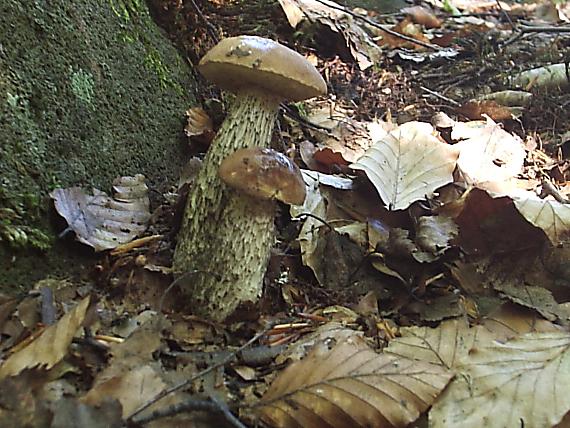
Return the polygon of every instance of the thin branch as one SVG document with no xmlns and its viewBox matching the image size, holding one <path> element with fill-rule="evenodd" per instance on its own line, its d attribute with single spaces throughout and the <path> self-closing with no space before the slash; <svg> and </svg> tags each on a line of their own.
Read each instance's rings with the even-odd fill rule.
<svg viewBox="0 0 570 428">
<path fill-rule="evenodd" d="M 271 323 L 260 332 L 236 350 L 231 353 L 225 358 L 219 362 L 210 366 L 186 380 L 172 387 L 162 391 L 146 403 L 141 406 L 137 409 L 127 418 L 127 422 L 136 422 L 136 416 L 166 396 L 185 388 L 192 384 L 196 380 L 202 377 L 218 368 L 224 366 L 236 358 L 239 353 L 261 338 L 263 336 L 273 327 Z"/>
<path fill-rule="evenodd" d="M 167 407 L 163 409 L 159 409 L 146 416 L 141 417 L 134 421 L 133 422 L 139 425 L 144 425 L 156 420 L 186 412 L 201 411 L 212 413 L 219 413 L 223 415 L 227 422 L 236 428 L 246 428 L 231 412 L 226 403 L 224 403 L 210 395 L 211 400 L 190 399 Z"/>
<path fill-rule="evenodd" d="M 404 35 L 393 30 L 387 27 L 365 17 L 355 13 L 339 5 L 335 4 L 330 4 L 322 0 L 315 0 L 319 3 L 329 8 L 341 11 L 374 27 L 379 29 L 384 32 L 393 36 L 414 44 L 434 50 L 439 51 L 444 49 L 437 45 L 417 40 L 411 37 Z"/>
</svg>

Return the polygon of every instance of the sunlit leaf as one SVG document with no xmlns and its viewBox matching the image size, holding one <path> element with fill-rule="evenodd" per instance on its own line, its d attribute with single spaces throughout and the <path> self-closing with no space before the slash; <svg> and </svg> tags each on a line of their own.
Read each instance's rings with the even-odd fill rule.
<svg viewBox="0 0 570 428">
<path fill-rule="evenodd" d="M 433 134 L 433 127 L 426 123 L 418 122 L 408 122 L 388 134 L 388 136 L 377 142 L 355 163 L 351 165 L 352 168 L 363 170 L 375 187 L 386 206 L 393 210 L 405 209 L 413 202 L 433 195 L 435 190 L 444 185 L 453 181 L 452 173 L 455 167 L 457 156 L 457 152 L 449 146 L 438 140 Z"/>
<path fill-rule="evenodd" d="M 570 409 L 570 396 L 567 392 L 570 381 L 570 335 L 564 331 L 559 333 L 529 333 L 505 343 L 496 342 L 486 347 L 475 347 L 458 369 L 460 373 L 429 412 L 430 426 L 434 428 L 456 426 L 464 428 L 477 427 L 550 427 L 558 423 Z"/>
<path fill-rule="evenodd" d="M 374 352 L 360 338 L 352 338 L 337 345 L 331 349 L 321 348 L 310 354 L 304 359 L 291 365 L 275 380 L 262 400 L 264 404 L 260 411 L 262 420 L 271 426 L 280 427 L 405 427 L 416 419 L 430 406 L 452 377 L 451 373 L 437 365 Z"/>
</svg>

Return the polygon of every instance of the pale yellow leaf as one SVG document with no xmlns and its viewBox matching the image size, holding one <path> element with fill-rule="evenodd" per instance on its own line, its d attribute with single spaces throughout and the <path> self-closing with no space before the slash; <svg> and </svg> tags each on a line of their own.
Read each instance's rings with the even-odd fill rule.
<svg viewBox="0 0 570 428">
<path fill-rule="evenodd" d="M 374 144 L 357 162 L 352 164 L 351 168 L 363 170 L 377 190 L 385 205 L 392 210 L 406 209 L 412 202 L 433 196 L 435 190 L 444 185 L 453 181 L 452 173 L 455 168 L 457 157 L 456 150 L 437 139 L 433 134 L 433 129 L 430 124 L 419 122 L 408 122 L 390 133 L 384 138 Z"/>
<path fill-rule="evenodd" d="M 62 360 L 65 356 L 73 338 L 77 333 L 83 323 L 88 306 L 91 298 L 86 297 L 72 310 L 63 316 L 57 323 L 50 326 L 37 338 L 24 348 L 10 356 L 0 367 L 0 379 L 9 376 L 15 375 L 27 368 L 41 367 L 49 369 Z"/>
<path fill-rule="evenodd" d="M 454 381 L 435 404 L 429 414 L 430 426 L 434 428 L 460 427 L 464 428 L 497 427 L 519 427 L 546 428 L 557 424 L 570 409 L 570 395 L 567 390 L 570 383 L 570 334 L 563 332 L 557 333 L 529 333 L 505 343 L 496 342 L 486 347 L 475 347 L 464 361 L 458 368 L 459 372 Z"/>
<path fill-rule="evenodd" d="M 316 349 L 304 359 L 289 366 L 273 383 L 263 398 L 260 413 L 263 421 L 273 427 L 404 427 L 417 419 L 434 401 L 452 377 L 451 373 L 439 366 L 427 363 L 375 352 L 366 345 L 363 340 L 355 337 L 338 344 L 331 349 L 325 348 Z"/>
</svg>

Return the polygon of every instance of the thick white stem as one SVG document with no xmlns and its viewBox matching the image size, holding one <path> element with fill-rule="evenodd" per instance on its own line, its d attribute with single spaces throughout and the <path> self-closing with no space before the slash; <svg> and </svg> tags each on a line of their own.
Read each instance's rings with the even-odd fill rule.
<svg viewBox="0 0 570 428">
<path fill-rule="evenodd" d="M 223 124 L 210 148 L 189 195 L 174 257 L 173 267 L 177 276 L 184 275 L 180 281 L 191 312 L 217 320 L 222 320 L 232 313 L 241 302 L 256 302 L 261 293 L 270 250 L 274 242 L 274 202 L 254 199 L 228 188 L 218 177 L 218 168 L 225 157 L 240 148 L 269 146 L 280 100 L 252 93 L 238 95 Z"/>
</svg>

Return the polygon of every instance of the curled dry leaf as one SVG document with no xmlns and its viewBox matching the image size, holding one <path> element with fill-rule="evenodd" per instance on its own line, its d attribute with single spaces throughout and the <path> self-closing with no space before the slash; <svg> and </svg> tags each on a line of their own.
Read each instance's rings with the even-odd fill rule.
<svg viewBox="0 0 570 428">
<path fill-rule="evenodd" d="M 16 375 L 26 368 L 42 367 L 48 369 L 52 368 L 56 364 L 60 362 L 65 356 L 73 338 L 77 334 L 78 330 L 82 325 L 90 302 L 90 298 L 86 297 L 72 310 L 63 316 L 57 323 L 50 326 L 37 338 L 24 348 L 10 356 L 0 367 L 0 379 L 10 376 Z"/>
<path fill-rule="evenodd" d="M 50 195 L 54 200 L 57 212 L 67 220 L 70 229 L 74 231 L 79 241 L 92 247 L 97 251 L 101 251 L 114 248 L 132 240 L 147 228 L 147 223 L 150 218 L 150 205 L 147 193 L 148 189 L 144 181 L 144 176 L 139 174 L 133 177 L 121 177 L 114 181 L 115 198 L 111 198 L 105 193 L 93 188 L 93 195 L 86 194 L 83 189 L 76 187 L 65 189 L 55 189 Z"/>
<path fill-rule="evenodd" d="M 556 425 L 570 409 L 570 396 L 567 392 L 570 381 L 570 335 L 564 331 L 552 333 L 529 333 L 505 343 L 495 342 L 487 346 L 475 346 L 458 368 L 459 374 L 434 405 L 429 415 L 430 426 L 434 428 L 456 426 L 465 428 L 490 426 L 497 427 L 550 427 Z"/>
<path fill-rule="evenodd" d="M 507 90 L 495 92 L 481 96 L 476 99 L 481 100 L 490 100 L 494 101 L 499 104 L 508 107 L 528 107 L 532 100 L 533 94 L 529 92 L 523 91 Z"/>
<path fill-rule="evenodd" d="M 351 165 L 352 168 L 363 170 L 375 187 L 386 206 L 391 210 L 402 210 L 408 208 L 412 202 L 432 196 L 435 190 L 444 185 L 453 181 L 452 173 L 455 168 L 458 154 L 452 147 L 438 140 L 433 134 L 433 129 L 430 124 L 421 122 L 408 122 L 388 134 L 388 136 L 377 142 L 355 163 Z"/>
<path fill-rule="evenodd" d="M 351 15 L 340 10 L 341 6 L 337 3 L 330 0 L 318 1 L 320 0 L 278 0 L 283 9 L 291 26 L 295 28 L 301 21 L 305 19 L 311 22 L 316 22 L 328 27 L 334 32 L 342 35 L 351 54 L 358 64 L 361 70 L 365 70 L 374 64 L 380 57 L 381 51 L 369 34 L 360 26 Z"/>
<path fill-rule="evenodd" d="M 317 252 L 316 254 L 320 235 L 323 228 L 327 228 L 318 218 L 324 219 L 326 216 L 326 207 L 325 200 L 320 191 L 318 182 L 311 179 L 306 181 L 307 187 L 306 189 L 307 193 L 303 206 L 291 205 L 290 212 L 292 217 L 298 217 L 303 214 L 309 214 L 313 215 L 306 218 L 298 236 L 298 240 L 300 246 L 303 264 L 311 268 L 320 282 L 324 279 L 318 277 L 318 267 L 320 262 Z"/>
<path fill-rule="evenodd" d="M 317 348 L 304 359 L 289 366 L 273 383 L 262 400 L 260 415 L 264 422 L 274 427 L 404 427 L 414 421 L 433 403 L 452 377 L 451 373 L 437 365 L 374 352 L 359 338 L 351 338 L 338 344 L 331 349 Z"/>
<path fill-rule="evenodd" d="M 361 157 L 370 146 L 375 134 L 381 133 L 383 127 L 387 127 L 391 124 L 377 122 L 363 123 L 350 118 L 348 111 L 337 105 L 332 105 L 327 102 L 311 110 L 308 120 L 314 124 L 330 130 L 326 133 L 320 132 L 314 132 L 314 138 L 318 141 L 320 149 L 315 149 L 312 157 L 321 164 L 328 167 L 335 165 L 345 166 Z"/>
<path fill-rule="evenodd" d="M 479 120 L 487 116 L 496 121 L 502 121 L 511 119 L 514 117 L 519 117 L 522 113 L 513 108 L 504 106 L 499 104 L 493 100 L 472 100 L 463 104 L 463 105 L 456 109 L 457 112 L 472 120 Z"/>
<path fill-rule="evenodd" d="M 570 236 L 570 204 L 558 202 L 550 197 L 541 200 L 534 192 L 525 191 L 519 191 L 511 196 L 517 209 L 525 219 L 538 228 L 542 229 L 551 242 L 556 245 Z"/>
<path fill-rule="evenodd" d="M 212 120 L 206 112 L 200 107 L 194 107 L 186 111 L 187 123 L 184 129 L 185 133 L 188 137 L 192 137 L 197 138 L 200 142 L 209 143 L 213 140 L 215 133 L 213 129 L 213 124 Z"/>
</svg>

